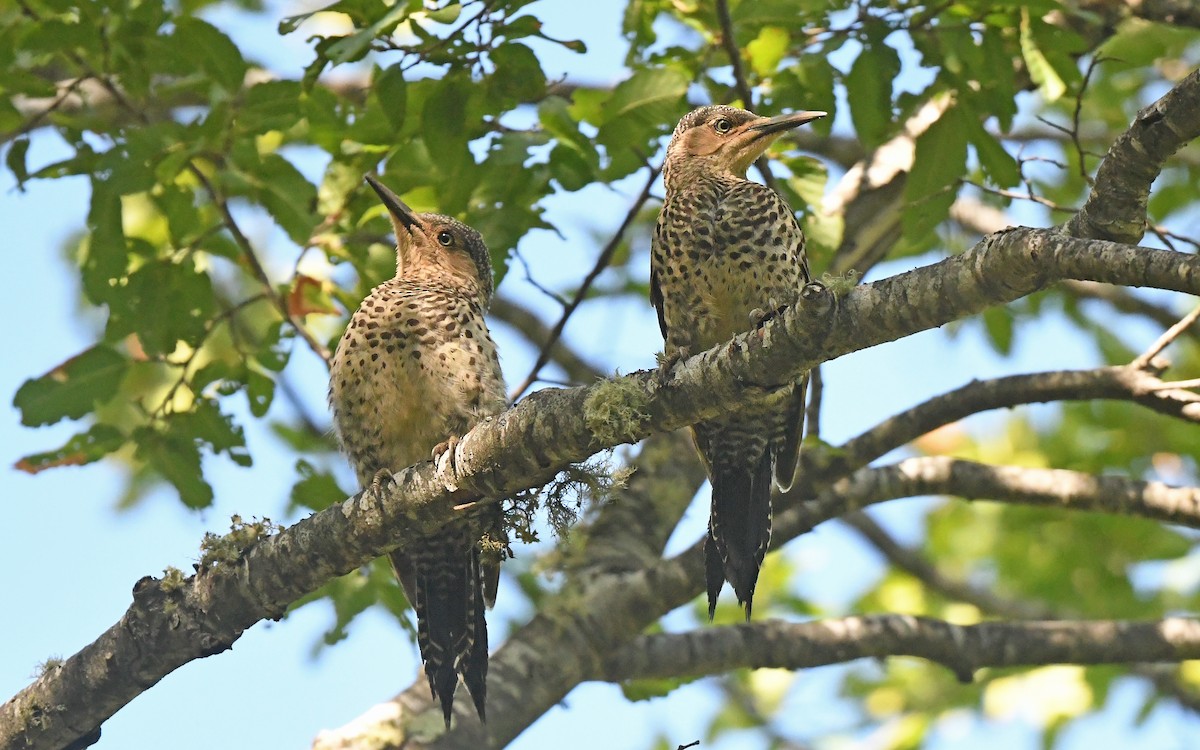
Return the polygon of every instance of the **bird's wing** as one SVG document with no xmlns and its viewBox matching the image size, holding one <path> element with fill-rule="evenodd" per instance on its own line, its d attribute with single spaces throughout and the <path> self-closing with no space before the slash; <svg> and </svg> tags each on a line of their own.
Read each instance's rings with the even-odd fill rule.
<svg viewBox="0 0 1200 750">
<path fill-rule="evenodd" d="M 795 478 L 801 443 L 804 434 L 806 397 L 809 376 L 806 372 L 795 384 L 793 391 L 786 403 L 786 419 L 784 425 L 783 442 L 775 451 L 774 480 L 782 493 L 790 490 Z"/>
<path fill-rule="evenodd" d="M 659 284 L 657 272 L 654 268 L 652 263 L 650 278 L 650 300 L 656 311 L 658 321 L 661 333 L 665 341 L 667 334 L 667 326 L 664 311 L 664 298 Z"/>
</svg>

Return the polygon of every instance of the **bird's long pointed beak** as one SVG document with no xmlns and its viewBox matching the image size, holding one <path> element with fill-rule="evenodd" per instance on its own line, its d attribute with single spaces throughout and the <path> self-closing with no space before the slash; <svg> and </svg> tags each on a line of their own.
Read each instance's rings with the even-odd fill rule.
<svg viewBox="0 0 1200 750">
<path fill-rule="evenodd" d="M 418 223 L 414 212 L 393 192 L 371 174 L 365 174 L 364 179 L 375 191 L 397 224 L 408 229 L 414 228 Z"/>
<path fill-rule="evenodd" d="M 801 111 L 764 119 L 752 125 L 748 129 L 756 132 L 760 137 L 777 133 L 795 128 L 806 123 L 827 116 L 825 111 Z"/>
</svg>

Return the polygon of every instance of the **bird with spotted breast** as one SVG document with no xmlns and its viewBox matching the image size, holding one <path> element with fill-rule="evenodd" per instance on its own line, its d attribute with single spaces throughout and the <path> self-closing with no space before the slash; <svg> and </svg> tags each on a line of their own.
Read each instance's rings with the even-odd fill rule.
<svg viewBox="0 0 1200 750">
<path fill-rule="evenodd" d="M 804 234 L 791 208 L 774 190 L 746 178 L 747 169 L 781 134 L 826 114 L 810 110 L 766 118 L 736 107 L 716 105 L 695 109 L 680 120 L 669 143 L 663 167 L 665 197 L 652 240 L 650 293 L 665 341 L 665 369 L 683 356 L 711 348 L 760 323 L 783 307 L 795 302 L 810 279 Z M 724 581 L 729 581 L 749 620 L 758 576 L 770 540 L 772 483 L 786 489 L 793 482 L 802 432 L 807 377 L 777 387 L 753 406 L 692 426 L 692 434 L 713 488 L 705 553 L 706 582 L 710 620 Z"/>
<path fill-rule="evenodd" d="M 452 451 L 459 437 L 482 419 L 503 411 L 507 402 L 497 352 L 484 319 L 494 289 L 489 251 L 477 231 L 448 216 L 414 212 L 373 176 L 365 177 L 389 212 L 397 240 L 397 276 L 375 287 L 352 316 L 332 360 L 329 400 L 339 441 L 364 490 L 375 491 L 391 479 L 391 472 Z M 498 504 L 491 503 L 390 554 L 391 563 L 417 616 L 419 649 L 433 697 L 439 701 L 448 728 L 460 673 L 482 721 L 485 717 L 488 647 L 484 608 L 494 603 L 500 561 L 506 549 Z"/>
</svg>

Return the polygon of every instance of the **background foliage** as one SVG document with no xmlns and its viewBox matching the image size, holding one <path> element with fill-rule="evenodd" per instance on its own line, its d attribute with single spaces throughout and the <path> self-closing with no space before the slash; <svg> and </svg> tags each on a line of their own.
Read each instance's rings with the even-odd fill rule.
<svg viewBox="0 0 1200 750">
<path fill-rule="evenodd" d="M 1005 223 L 1060 223 L 1086 198 L 1099 157 L 1139 111 L 1197 64 L 1197 13 L 1158 18 L 1141 5 L 974 2 L 872 6 L 843 2 L 628 0 L 617 28 L 576 30 L 592 44 L 624 49 L 624 70 L 591 71 L 586 42 L 547 33 L 548 22 L 571 12 L 563 3 L 492 0 L 448 2 L 345 0 L 328 5 L 126 2 L 20 0 L 0 7 L 0 125 L 7 168 L 17 187 L 82 178 L 91 186 L 86 220 L 64 249 L 78 286 L 78 314 L 90 327 L 90 343 L 41 373 L 30 362 L 12 401 L 24 426 L 75 425 L 58 446 L 30 431 L 12 461 L 28 474 L 103 461 L 124 468 L 123 507 L 165 502 L 163 483 L 186 509 L 210 507 L 214 461 L 254 470 L 260 452 L 284 452 L 296 466 L 287 504 L 247 503 L 247 510 L 287 519 L 341 500 L 355 489 L 331 441 L 319 372 L 346 318 L 367 290 L 395 272 L 386 219 L 360 177 L 372 170 L 416 208 L 455 214 L 484 233 L 501 283 L 495 321 L 523 351 L 504 360 L 515 397 L 532 383 L 579 382 L 614 369 L 647 366 L 656 346 L 646 295 L 648 236 L 661 194 L 655 178 L 664 140 L 679 117 L 696 103 L 735 101 L 766 115 L 792 109 L 825 109 L 831 116 L 773 150 L 769 180 L 803 216 L 814 270 L 884 275 L 955 252 Z M 850 520 L 867 545 L 840 535 L 837 554 L 868 559 L 836 595 L 803 582 L 818 566 L 793 550 L 771 557 L 760 586 L 763 615 L 802 617 L 850 612 L 911 612 L 967 621 L 989 616 L 1152 617 L 1198 609 L 1194 534 L 1139 519 L 926 499 L 883 518 Z M 1042 745 L 1052 746 L 1077 717 L 1101 711 L 1128 730 L 1164 701 L 1195 707 L 1200 673 L 1190 664 L 1113 707 L 1108 700 L 1120 669 L 1052 667 L 1018 673 L 993 669 L 966 687 L 938 666 L 896 659 L 831 670 L 843 720 L 812 730 L 787 719 L 792 675 L 745 671 L 704 683 L 722 697 L 702 716 L 709 739 L 752 727 L 759 746 L 834 746 L 850 737 L 871 747 L 939 746 L 958 731 L 983 733 L 988 721 L 1023 716 Z M 931 434 L 910 452 L 1196 483 L 1195 428 L 1130 405 L 1086 402 L 987 416 Z M 1181 312 L 1179 299 L 1078 286 L 1059 288 L 949 328 L 930 349 L 967 375 L 1042 367 L 1063 340 L 1079 366 L 1126 363 Z M 1192 145 L 1162 172 L 1150 201 L 1151 244 L 1195 251 L 1200 154 Z M 404 598 L 381 563 L 331 583 L 298 606 L 324 600 L 335 612 L 323 641 L 346 639 L 357 616 L 380 603 L 404 621 Z M 514 623 L 555 583 L 561 553 L 547 533 L 543 545 L 521 550 L 506 594 Z M 870 425 L 898 410 L 864 397 L 827 367 L 825 423 Z M 303 43 L 303 58 L 262 60 L 231 32 L 242 23 Z M 897 563 L 894 534 L 906 538 L 940 574 L 974 588 L 952 593 Z M 575 309 L 584 300 L 563 351 L 537 358 L 551 330 Z M 1192 341 L 1172 349 L 1173 371 L 1192 378 L 1200 368 Z M 866 162 L 899 175 L 869 189 L 848 178 Z M 892 364 L 917 382 L 932 363 L 898 353 Z M 626 685 L 630 701 L 665 694 L 676 684 Z M 246 427 L 264 420 L 275 440 L 251 446 Z M 630 212 L 592 212 L 611 188 Z M 916 144 L 908 162 L 884 148 L 906 134 Z M 614 346 L 605 327 L 631 316 L 626 342 Z M 671 615 L 671 627 L 689 627 L 704 619 L 699 610 Z M 687 543 L 700 528 L 685 518 Z"/>
</svg>

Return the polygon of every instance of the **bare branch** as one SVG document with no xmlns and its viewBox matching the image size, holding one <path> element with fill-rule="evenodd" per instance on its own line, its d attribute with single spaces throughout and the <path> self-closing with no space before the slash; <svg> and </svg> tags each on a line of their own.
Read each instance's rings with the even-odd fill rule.
<svg viewBox="0 0 1200 750">
<path fill-rule="evenodd" d="M 1165 161 L 1182 146 L 1200 135 L 1200 69 L 1194 71 L 1156 102 L 1139 112 L 1132 126 L 1114 142 L 1097 171 L 1096 184 L 1083 208 L 1063 226 L 1064 231 L 1074 236 L 1105 239 L 1133 244 L 1141 240 L 1146 228 L 1146 210 L 1150 187 L 1159 174 Z"/>
<path fill-rule="evenodd" d="M 1108 475 L 1099 476 L 1063 469 L 1036 469 L 1024 467 L 996 466 L 942 456 L 912 457 L 889 466 L 859 470 L 853 476 L 834 485 L 835 494 L 828 497 L 827 502 L 844 503 L 843 508 L 858 508 L 891 499 L 929 495 L 946 495 L 982 500 L 1137 516 L 1200 529 L 1200 488 L 1171 486 L 1160 482 L 1149 482 Z M 826 515 L 816 507 L 817 515 Z"/>
<path fill-rule="evenodd" d="M 1153 370 L 1122 366 L 1080 371 L 1061 371 L 1017 375 L 982 381 L 973 381 L 962 387 L 933 398 L 882 422 L 863 434 L 849 441 L 839 453 L 846 466 L 858 468 L 934 429 L 984 411 L 1026 404 L 1071 400 L 1117 399 L 1133 401 L 1156 411 L 1190 421 L 1200 421 L 1200 397 L 1177 390 L 1163 391 L 1164 383 Z"/>
<path fill-rule="evenodd" d="M 896 614 L 853 617 L 805 623 L 769 621 L 695 630 L 690 632 L 640 636 L 605 663 L 601 676 L 608 681 L 714 674 L 749 666 L 799 669 L 845 662 L 868 657 L 915 656 L 947 666 L 962 682 L 970 682 L 979 668 L 1059 664 L 1119 664 L 1155 661 L 1181 661 L 1200 657 L 1200 621 L 1177 617 L 1156 621 L 1090 621 L 987 622 L 962 626 L 931 618 Z"/>
</svg>

